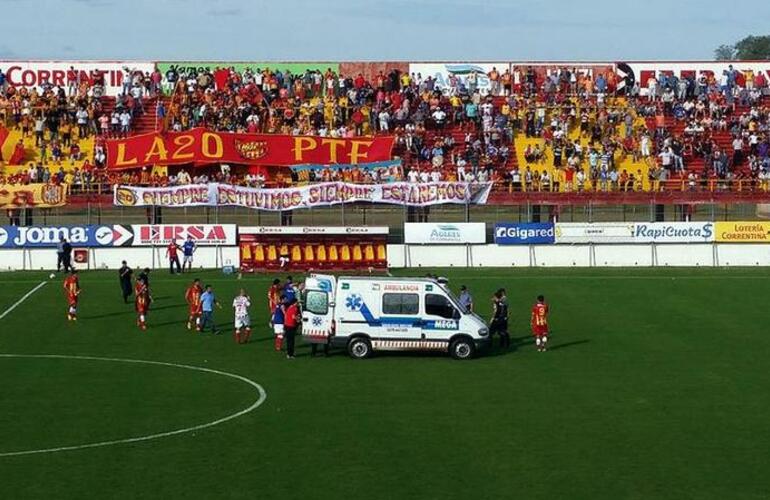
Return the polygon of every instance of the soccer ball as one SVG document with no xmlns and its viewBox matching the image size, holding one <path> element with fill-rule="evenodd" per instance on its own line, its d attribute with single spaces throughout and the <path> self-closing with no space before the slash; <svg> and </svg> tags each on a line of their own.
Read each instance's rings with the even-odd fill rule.
<svg viewBox="0 0 770 500">
<path fill-rule="evenodd" d="M 55 277 L 55 273 L 51 273 L 49 276 L 50 279 L 54 279 Z"/>
</svg>

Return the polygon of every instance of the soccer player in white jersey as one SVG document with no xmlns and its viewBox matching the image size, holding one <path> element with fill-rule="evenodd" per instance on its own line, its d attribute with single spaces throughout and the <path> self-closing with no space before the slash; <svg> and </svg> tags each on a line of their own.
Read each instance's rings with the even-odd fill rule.
<svg viewBox="0 0 770 500">
<path fill-rule="evenodd" d="M 235 330 L 234 337 L 236 342 L 240 344 L 248 343 L 251 332 L 250 324 L 249 309 L 251 305 L 250 297 L 246 293 L 245 289 L 241 289 L 239 295 L 235 297 L 233 301 L 234 315 L 234 322 Z"/>
</svg>

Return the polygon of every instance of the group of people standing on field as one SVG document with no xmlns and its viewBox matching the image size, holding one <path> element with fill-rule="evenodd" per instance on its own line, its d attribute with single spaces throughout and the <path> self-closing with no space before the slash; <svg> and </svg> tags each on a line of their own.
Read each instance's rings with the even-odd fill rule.
<svg viewBox="0 0 770 500">
<path fill-rule="evenodd" d="M 301 313 L 298 298 L 301 292 L 300 286 L 294 282 L 293 277 L 289 276 L 283 284 L 280 279 L 274 279 L 272 284 L 268 290 L 267 296 L 270 313 L 270 321 L 274 334 L 274 347 L 276 351 L 281 351 L 285 339 L 287 359 L 295 359 L 295 339 L 301 319 Z"/>
<path fill-rule="evenodd" d="M 185 291 L 185 298 L 189 311 L 187 329 L 191 331 L 204 332 L 209 329 L 215 335 L 219 335 L 222 331 L 217 327 L 214 317 L 215 308 L 221 309 L 221 305 L 218 300 L 211 285 L 202 285 L 199 278 L 195 278 Z M 234 338 L 237 343 L 242 344 L 248 343 L 251 335 L 251 323 L 249 313 L 251 300 L 245 289 L 241 289 L 238 296 L 233 300 L 233 305 L 235 317 L 234 324 Z M 137 325 L 143 330 L 147 330 L 146 318 L 152 299 L 149 286 L 149 269 L 145 268 L 136 279 L 133 289 L 135 296 L 135 307 L 137 314 Z M 128 299 L 132 293 L 132 277 L 133 271 L 124 260 L 118 272 L 124 302 L 128 304 Z"/>
<path fill-rule="evenodd" d="M 128 303 L 128 298 L 134 293 L 135 308 L 137 315 L 137 326 L 146 331 L 146 316 L 152 301 L 149 286 L 149 269 L 145 268 L 132 283 L 133 271 L 124 260 L 118 274 L 124 303 Z M 67 306 L 67 320 L 72 321 L 77 321 L 77 311 L 80 296 L 82 291 L 77 270 L 71 269 L 63 281 L 63 285 Z"/>
<path fill-rule="evenodd" d="M 500 338 L 500 346 L 505 349 L 509 348 L 511 344 L 508 328 L 509 307 L 505 288 L 500 288 L 492 295 L 492 313 L 489 323 L 489 329 L 490 343 L 497 334 Z M 538 351 L 543 352 L 547 350 L 548 335 L 549 331 L 547 319 L 549 308 L 543 295 L 539 295 L 531 310 L 530 325 Z M 462 284 L 458 298 L 460 306 L 467 312 L 474 312 L 474 306 L 473 299 L 467 287 Z"/>
<path fill-rule="evenodd" d="M 267 296 L 270 315 L 270 325 L 274 334 L 274 349 L 281 352 L 285 341 L 287 359 L 295 359 L 295 341 L 301 321 L 301 310 L 298 299 L 303 288 L 289 275 L 284 282 L 276 278 L 268 290 Z M 221 333 L 214 319 L 214 308 L 222 308 L 211 285 L 202 285 L 200 279 L 195 278 L 185 291 L 185 300 L 190 310 L 186 326 L 189 331 L 204 332 L 209 328 L 215 336 Z M 128 303 L 133 293 L 138 327 L 145 332 L 147 328 L 147 315 L 153 300 L 150 289 L 149 269 L 145 267 L 133 281 L 133 270 L 123 260 L 118 273 L 124 303 Z M 499 288 L 492 296 L 492 314 L 489 324 L 489 337 L 491 343 L 496 335 L 500 336 L 500 348 L 507 349 L 511 344 L 508 328 L 509 310 L 508 299 L 504 288 Z M 248 344 L 251 334 L 251 322 L 249 310 L 252 304 L 251 298 L 242 287 L 232 303 L 234 311 L 234 341 L 239 344 Z M 543 295 L 539 295 L 531 309 L 530 324 L 538 352 L 547 351 L 549 330 L 548 323 L 549 307 Z M 67 302 L 67 318 L 71 321 L 77 321 L 77 309 L 81 289 L 77 271 L 72 269 L 65 279 L 63 285 Z M 459 305 L 468 313 L 474 312 L 474 301 L 467 287 L 462 284 L 458 299 Z M 324 354 L 328 354 L 328 343 L 323 345 Z M 316 355 L 317 345 L 312 345 L 312 355 Z"/>
<path fill-rule="evenodd" d="M 144 268 L 133 281 L 133 271 L 124 259 L 118 273 L 120 286 L 124 303 L 128 303 L 132 293 L 134 296 L 134 303 L 137 316 L 137 325 L 141 330 L 146 330 L 146 318 L 152 299 L 149 284 L 149 268 Z"/>
<path fill-rule="evenodd" d="M 221 309 L 221 305 L 218 300 L 211 285 L 202 286 L 200 279 L 195 278 L 184 294 L 189 308 L 189 314 L 186 328 L 191 331 L 204 332 L 209 326 L 213 334 L 217 335 L 221 333 L 217 327 L 214 318 L 214 307 Z M 249 311 L 251 304 L 251 299 L 245 289 L 241 288 L 238 295 L 233 299 L 234 319 L 234 340 L 239 344 L 248 344 L 251 334 L 251 323 Z"/>
<path fill-rule="evenodd" d="M 193 256 L 196 250 L 196 242 L 189 236 L 182 245 L 178 245 L 176 239 L 170 241 L 166 249 L 166 256 L 169 262 L 169 268 L 170 274 L 178 273 L 182 273 L 186 267 L 187 271 L 192 271 Z M 178 254 L 181 249 L 183 256 L 183 260 L 181 265 Z"/>
<path fill-rule="evenodd" d="M 195 278 L 186 290 L 185 297 L 189 310 L 187 329 L 191 331 L 204 332 L 209 329 L 216 336 L 222 332 L 217 326 L 213 316 L 215 308 L 222 309 L 211 284 L 202 285 L 200 279 Z M 137 317 L 136 325 L 143 331 L 147 331 L 147 318 L 153 299 L 150 287 L 149 268 L 144 268 L 134 280 L 134 270 L 124 260 L 118 271 L 118 275 L 123 301 L 128 305 L 130 297 L 134 295 L 134 306 Z M 280 308 L 282 315 L 280 323 L 282 326 L 281 341 L 285 330 L 288 335 L 287 347 L 290 357 L 293 357 L 294 335 L 299 325 L 299 313 L 296 296 L 299 292 L 299 288 L 287 287 L 281 295 L 285 301 L 285 308 Z M 232 304 L 234 311 L 234 339 L 238 344 L 248 344 L 251 334 L 251 322 L 249 312 L 251 305 L 251 299 L 245 289 L 241 288 L 239 293 L 234 299 Z M 63 286 L 67 305 L 67 318 L 71 321 L 77 321 L 77 310 L 81 289 L 78 274 L 74 268 L 64 278 Z M 271 302 L 271 311 L 275 312 Z"/>
</svg>

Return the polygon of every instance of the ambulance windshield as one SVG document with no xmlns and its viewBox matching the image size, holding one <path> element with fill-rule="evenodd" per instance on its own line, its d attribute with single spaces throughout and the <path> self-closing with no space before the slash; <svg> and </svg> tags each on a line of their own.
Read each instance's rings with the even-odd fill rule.
<svg viewBox="0 0 770 500">
<path fill-rule="evenodd" d="M 459 311 L 463 314 L 469 314 L 469 312 L 464 309 L 460 304 L 459 300 L 454 294 L 446 285 L 445 283 L 438 282 L 439 287 L 444 291 L 447 297 L 454 306 Z"/>
</svg>

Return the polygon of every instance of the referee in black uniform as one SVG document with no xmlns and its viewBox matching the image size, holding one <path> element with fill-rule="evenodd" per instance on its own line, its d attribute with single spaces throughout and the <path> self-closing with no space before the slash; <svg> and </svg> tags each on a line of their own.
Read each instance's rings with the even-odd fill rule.
<svg viewBox="0 0 770 500">
<path fill-rule="evenodd" d="M 510 338 L 508 330 L 508 305 L 505 291 L 502 287 L 494 294 L 493 301 L 493 315 L 489 329 L 490 337 L 491 342 L 495 333 L 500 336 L 500 346 L 507 349 L 510 345 Z"/>
<path fill-rule="evenodd" d="M 133 270 L 128 266 L 126 261 L 124 260 L 121 267 L 118 272 L 121 289 L 124 303 L 128 303 L 128 299 L 132 294 L 132 278 Z"/>
</svg>

